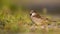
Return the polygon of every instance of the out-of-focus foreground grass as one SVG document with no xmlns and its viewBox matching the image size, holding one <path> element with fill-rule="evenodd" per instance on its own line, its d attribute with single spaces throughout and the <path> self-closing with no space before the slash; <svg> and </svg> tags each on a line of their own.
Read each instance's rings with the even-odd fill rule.
<svg viewBox="0 0 60 34">
<path fill-rule="evenodd" d="M 12 32 L 15 32 L 15 33 L 18 32 L 29 32 L 29 28 L 28 30 L 29 26 L 25 26 L 25 24 L 27 24 L 31 23 L 31 21 L 29 17 L 29 13 L 28 15 L 29 12 L 25 10 L 22 6 L 18 6 L 14 4 L 9 2 L 9 0 L 0 0 L 0 32 L 1 34 L 5 34 L 7 32 L 11 32 L 11 33 L 12 34 Z"/>
<path fill-rule="evenodd" d="M 0 33 L 2 34 L 6 34 L 4 33 L 9 34 L 17 34 L 17 32 L 23 32 L 21 33 L 26 32 L 30 32 L 29 26 L 30 27 L 32 22 L 29 15 L 29 10 L 28 9 L 26 10 L 23 6 L 19 6 L 15 4 L 9 2 L 9 0 L 0 0 Z M 38 32 L 40 32 L 40 30 L 35 30 Z M 51 33 L 52 33 L 52 32 L 51 31 Z"/>
</svg>

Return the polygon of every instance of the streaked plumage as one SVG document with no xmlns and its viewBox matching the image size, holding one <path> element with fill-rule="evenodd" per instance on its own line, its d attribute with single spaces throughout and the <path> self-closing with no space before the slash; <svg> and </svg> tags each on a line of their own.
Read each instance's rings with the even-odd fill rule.
<svg viewBox="0 0 60 34">
<path fill-rule="evenodd" d="M 46 30 L 48 29 L 47 26 L 48 19 L 45 18 L 39 15 L 35 10 L 31 10 L 30 14 L 31 18 L 31 19 L 34 23 L 36 25 L 43 29 L 47 29 Z"/>
<path fill-rule="evenodd" d="M 51 29 L 52 26 L 53 29 L 55 25 L 56 26 L 55 22 L 56 24 L 56 21 L 51 20 L 48 18 L 44 17 L 39 14 L 34 10 L 31 10 L 30 12 L 30 16 L 33 23 L 34 22 L 35 25 L 40 27 L 42 29 L 48 30 L 49 26 Z M 50 22 L 52 23 L 49 25 L 48 24 Z"/>
</svg>

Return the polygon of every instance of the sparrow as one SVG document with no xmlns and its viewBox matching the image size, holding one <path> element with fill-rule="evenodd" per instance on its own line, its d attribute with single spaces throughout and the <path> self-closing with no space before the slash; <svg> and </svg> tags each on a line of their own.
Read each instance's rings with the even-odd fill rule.
<svg viewBox="0 0 60 34">
<path fill-rule="evenodd" d="M 31 10 L 30 13 L 30 17 L 32 21 L 35 26 L 39 26 L 41 29 L 44 29 L 48 31 L 48 27 L 52 27 L 53 25 L 53 27 L 57 25 L 56 24 L 55 25 L 56 21 L 54 21 L 46 17 L 42 16 L 39 14 L 38 14 L 36 10 Z M 47 23 L 52 23 L 50 25 Z M 37 28 L 39 27 L 35 27 Z"/>
<path fill-rule="evenodd" d="M 43 25 L 44 24 L 43 21 L 47 21 L 48 19 L 49 18 L 45 18 L 38 14 L 35 10 L 31 10 L 30 15 L 32 21 L 37 25 Z"/>
<path fill-rule="evenodd" d="M 45 30 L 49 29 L 47 27 L 48 18 L 44 18 L 44 17 L 37 13 L 37 11 L 33 10 L 31 10 L 30 13 L 30 17 L 34 25 L 35 24 L 37 26 L 38 26 L 43 29 L 47 29 Z"/>
</svg>

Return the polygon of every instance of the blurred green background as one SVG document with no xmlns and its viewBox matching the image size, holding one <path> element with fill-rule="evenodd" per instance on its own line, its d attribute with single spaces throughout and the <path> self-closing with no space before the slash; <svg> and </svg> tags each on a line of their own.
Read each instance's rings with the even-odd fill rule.
<svg viewBox="0 0 60 34">
<path fill-rule="evenodd" d="M 5 34 L 6 32 L 11 32 L 11 34 L 13 34 L 14 32 L 16 33 L 16 32 L 29 32 L 28 28 L 27 28 L 28 26 L 26 27 L 26 26 L 24 26 L 24 24 L 28 24 L 31 23 L 31 20 L 30 20 L 29 14 L 28 14 L 29 13 L 28 10 L 25 9 L 24 6 L 21 5 L 18 5 L 16 4 L 16 1 L 18 1 L 18 0 L 0 0 L 0 32 L 1 34 Z M 2 32 L 3 32 L 3 33 Z M 8 34 L 8 33 L 7 34 Z"/>
<path fill-rule="evenodd" d="M 28 34 L 30 31 L 29 27 L 31 26 L 32 22 L 30 18 L 29 11 L 30 13 L 30 9 L 29 9 L 25 7 L 24 8 L 24 3 L 25 3 L 26 4 L 28 0 L 4 0 L 0 0 L 0 33 L 3 34 L 17 34 L 18 32 L 18 34 L 26 32 L 25 33 L 27 32 Z M 47 14 L 46 10 L 45 12 L 43 11 L 42 13 L 38 11 L 40 11 L 41 10 L 37 10 L 39 14 L 40 13 L 43 15 L 47 17 L 52 19 L 52 16 L 51 15 L 47 16 L 46 14 Z M 37 32 L 39 34 L 41 33 L 42 34 L 44 33 L 42 32 L 38 29 L 33 32 Z M 49 34 L 55 34 L 55 31 L 51 30 L 51 31 L 47 33 Z M 60 30 L 59 29 L 56 33 L 60 34 L 57 32 L 60 32 Z M 58 21 L 60 20 L 55 19 Z M 23 3 L 21 1 L 25 2 Z M 60 23 L 59 21 L 58 23 Z M 59 18 L 58 17 L 58 19 L 59 19 Z"/>
</svg>

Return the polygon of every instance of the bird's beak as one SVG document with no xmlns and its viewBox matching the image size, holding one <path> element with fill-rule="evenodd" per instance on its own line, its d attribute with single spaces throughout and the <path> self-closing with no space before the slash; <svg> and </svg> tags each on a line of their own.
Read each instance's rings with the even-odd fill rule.
<svg viewBox="0 0 60 34">
<path fill-rule="evenodd" d="M 32 15 L 31 13 L 30 16 Z"/>
</svg>

